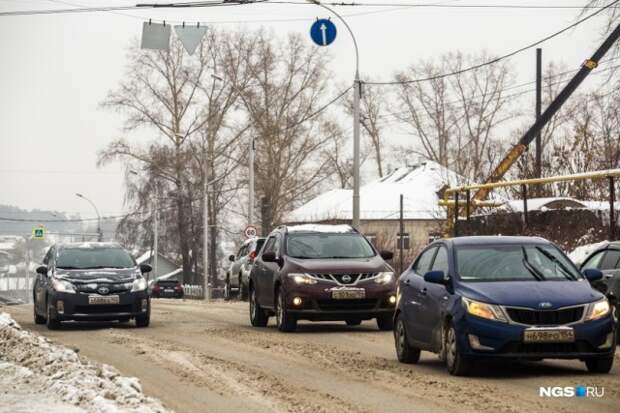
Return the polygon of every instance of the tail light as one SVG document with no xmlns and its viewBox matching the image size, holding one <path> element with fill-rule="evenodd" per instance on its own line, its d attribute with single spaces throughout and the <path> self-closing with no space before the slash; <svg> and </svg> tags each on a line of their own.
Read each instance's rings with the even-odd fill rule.
<svg viewBox="0 0 620 413">
<path fill-rule="evenodd" d="M 175 290 L 180 291 L 182 291 L 182 286 L 180 285 L 176 285 L 175 288 Z"/>
<path fill-rule="evenodd" d="M 250 261 L 252 261 L 256 258 L 257 254 L 256 251 L 252 251 L 251 253 L 250 251 L 249 257 Z"/>
<path fill-rule="evenodd" d="M 152 290 L 155 292 L 159 292 L 160 291 L 160 287 L 159 285 L 155 285 Z"/>
</svg>

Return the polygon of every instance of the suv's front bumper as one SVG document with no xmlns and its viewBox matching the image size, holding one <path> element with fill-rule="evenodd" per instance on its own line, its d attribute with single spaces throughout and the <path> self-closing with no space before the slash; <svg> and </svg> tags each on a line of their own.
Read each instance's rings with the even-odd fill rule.
<svg viewBox="0 0 620 413">
<path fill-rule="evenodd" d="M 59 321 L 66 321 L 70 320 L 81 321 L 101 321 L 134 318 L 142 315 L 146 315 L 150 308 L 150 300 L 147 290 L 143 291 L 114 294 L 119 296 L 119 304 L 89 304 L 89 294 L 81 293 L 65 293 L 55 292 L 49 298 L 55 317 Z"/>
</svg>

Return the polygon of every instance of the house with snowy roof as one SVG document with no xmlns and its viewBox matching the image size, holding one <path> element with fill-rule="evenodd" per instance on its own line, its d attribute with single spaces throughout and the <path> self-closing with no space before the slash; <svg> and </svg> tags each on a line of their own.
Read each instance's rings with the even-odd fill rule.
<svg viewBox="0 0 620 413">
<path fill-rule="evenodd" d="M 402 255 L 411 256 L 430 241 L 441 236 L 446 217 L 446 210 L 438 205 L 439 197 L 443 187 L 464 184 L 465 178 L 433 161 L 427 161 L 418 164 L 398 168 L 384 177 L 373 181 L 360 188 L 360 230 L 379 248 L 397 251 L 398 241 L 402 236 L 404 248 L 408 251 Z M 285 222 L 289 224 L 316 223 L 352 223 L 352 190 L 344 189 L 334 189 L 318 196 L 285 216 Z M 403 194 L 403 210 L 404 232 L 400 235 L 400 198 Z"/>
<path fill-rule="evenodd" d="M 164 279 L 177 279 L 182 280 L 182 268 L 171 258 L 160 253 L 157 254 L 157 268 L 155 268 L 155 263 L 153 250 L 148 250 L 136 259 L 137 265 L 148 264 L 153 267 L 153 271 L 149 276 L 149 280 Z"/>
</svg>

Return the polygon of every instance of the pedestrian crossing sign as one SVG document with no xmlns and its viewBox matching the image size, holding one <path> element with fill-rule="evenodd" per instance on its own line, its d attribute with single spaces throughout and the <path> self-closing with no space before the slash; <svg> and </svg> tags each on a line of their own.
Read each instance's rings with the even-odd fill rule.
<svg viewBox="0 0 620 413">
<path fill-rule="evenodd" d="M 37 227 L 33 228 L 32 233 L 32 239 L 37 240 L 45 240 L 45 228 L 41 226 L 39 227 Z"/>
</svg>

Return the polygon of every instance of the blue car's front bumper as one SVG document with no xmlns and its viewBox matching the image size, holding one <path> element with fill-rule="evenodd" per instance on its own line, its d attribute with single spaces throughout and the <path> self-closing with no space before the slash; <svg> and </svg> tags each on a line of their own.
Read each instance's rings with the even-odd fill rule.
<svg viewBox="0 0 620 413">
<path fill-rule="evenodd" d="M 574 328 L 575 341 L 571 343 L 525 343 L 523 339 L 524 333 L 528 326 L 488 320 L 466 314 L 462 314 L 454 323 L 459 342 L 459 347 L 464 356 L 537 359 L 546 358 L 584 359 L 586 358 L 613 355 L 615 350 L 614 331 L 614 321 L 611 315 L 596 320 L 573 324 L 568 327 Z M 474 335 L 480 346 L 472 347 L 472 339 Z M 609 346 L 610 336 L 612 341 Z"/>
</svg>

